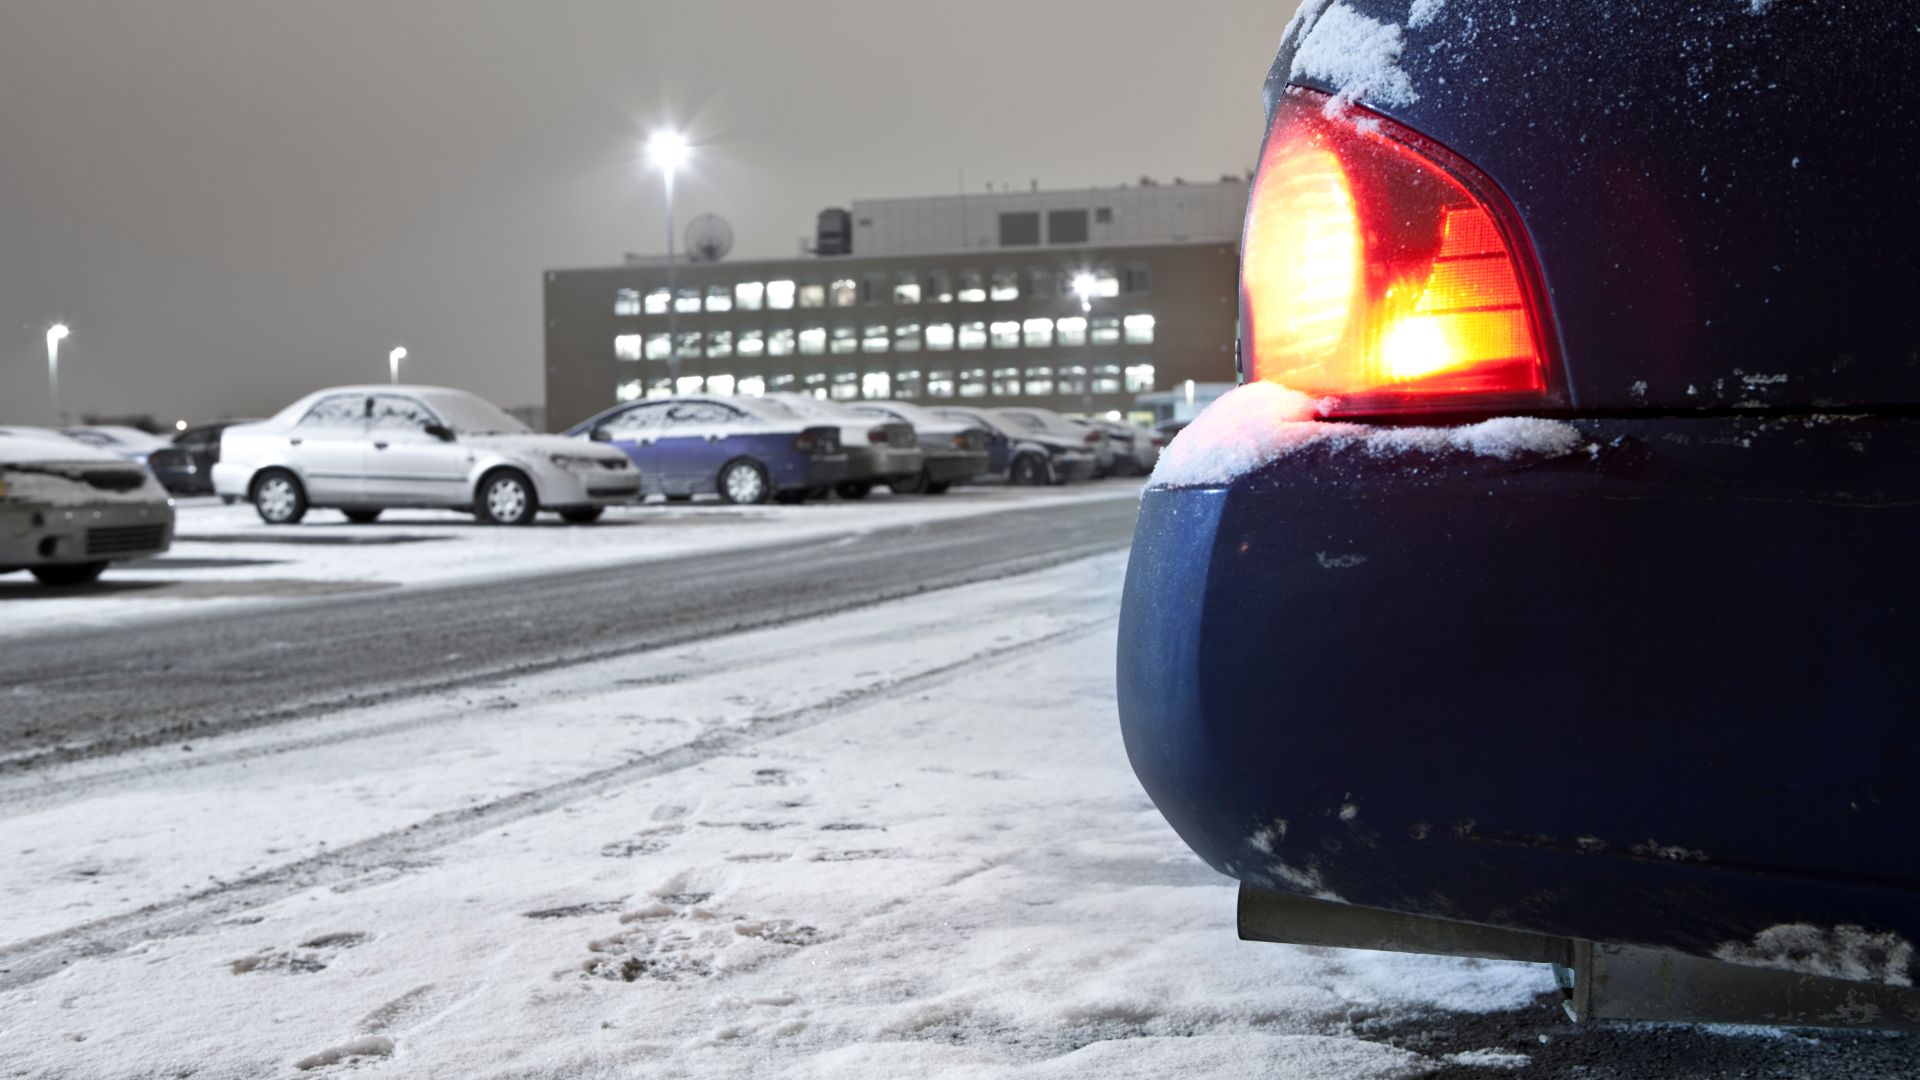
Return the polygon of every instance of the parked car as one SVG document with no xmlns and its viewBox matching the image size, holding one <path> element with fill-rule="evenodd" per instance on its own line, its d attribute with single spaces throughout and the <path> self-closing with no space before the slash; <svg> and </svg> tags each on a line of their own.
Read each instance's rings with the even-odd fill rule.
<svg viewBox="0 0 1920 1080">
<path fill-rule="evenodd" d="M 801 415 L 783 403 L 750 397 L 677 397 L 641 401 L 618 406 L 570 429 L 569 437 L 606 439 L 626 453 L 640 470 L 644 494 L 679 499 L 714 493 L 729 503 L 756 504 L 770 500 L 800 502 L 809 491 L 823 490 L 846 479 L 848 462 L 840 425 Z"/>
<path fill-rule="evenodd" d="M 1033 486 L 1083 481 L 1094 477 L 1097 465 L 1094 446 L 1101 436 L 1076 427 L 1062 418 L 1056 423 L 1010 410 L 962 407 L 935 407 L 935 413 L 980 426 L 989 432 L 990 468 L 1014 485 Z"/>
<path fill-rule="evenodd" d="M 798 416 L 838 426 L 847 459 L 847 474 L 832 489 L 845 499 L 864 499 L 876 484 L 912 483 L 924 471 L 926 456 L 911 423 L 881 420 L 855 412 L 839 403 L 795 393 L 772 393 L 758 400 L 777 406 L 784 406 Z"/>
<path fill-rule="evenodd" d="M 1152 430 L 1151 442 L 1157 451 L 1164 451 L 1180 433 L 1190 424 L 1191 420 L 1168 420 L 1157 424 Z"/>
<path fill-rule="evenodd" d="M 1102 418 L 1075 419 L 1073 423 L 1100 431 L 1104 436 L 1111 458 L 1106 475 L 1143 476 L 1151 472 L 1158 457 L 1159 449 L 1152 432 L 1140 426 L 1120 421 Z"/>
<path fill-rule="evenodd" d="M 1266 134 L 1248 209 L 1241 280 L 1244 382 L 1175 440 L 1142 504 L 1125 591 L 1118 678 L 1120 722 L 1137 776 L 1186 843 L 1250 895 L 1321 907 L 1320 943 L 1399 948 L 1480 934 L 1650 949 L 1696 965 L 1716 960 L 1905 987 L 1920 977 L 1919 725 L 1920 499 L 1920 258 L 1920 118 L 1905 101 L 1920 52 L 1908 7 L 1890 4 L 1658 4 L 1628 21 L 1607 0 L 1568 0 L 1542 21 L 1528 3 L 1430 4 L 1353 0 L 1302 6 L 1266 88 Z M 1496 48 L 1456 48 L 1497 10 L 1529 28 Z"/>
<path fill-rule="evenodd" d="M 494 405 L 466 391 L 438 387 L 377 385 L 340 387 L 309 394 L 267 421 L 229 426 L 221 434 L 220 460 L 212 467 L 216 493 L 250 500 L 268 524 L 298 523 L 311 508 L 340 508 L 353 523 L 370 523 L 388 508 L 436 508 L 469 511 L 490 524 L 530 524 L 541 509 L 553 510 L 573 524 L 597 521 L 607 507 L 637 499 L 641 482 L 628 457 L 614 449 L 534 432 Z"/>
<path fill-rule="evenodd" d="M 156 555 L 170 548 L 175 514 L 166 493 L 147 471 L 110 452 L 65 439 L 0 433 L 0 574 L 26 569 L 46 585 L 69 586 L 95 581 L 111 562 Z"/>
<path fill-rule="evenodd" d="M 167 444 L 165 439 L 140 429 L 122 425 L 83 425 L 62 428 L 61 433 L 86 444 L 114 453 L 125 459 L 145 465 L 151 453 Z"/>
<path fill-rule="evenodd" d="M 890 401 L 867 401 L 848 406 L 852 412 L 886 421 L 904 422 L 913 426 L 920 447 L 925 455 L 925 464 L 919 476 L 891 482 L 892 490 L 902 494 L 945 494 L 953 485 L 967 483 L 988 471 L 987 431 L 910 403 Z"/>
<path fill-rule="evenodd" d="M 169 492 L 178 495 L 202 495 L 214 493 L 212 474 L 220 455 L 222 434 L 227 428 L 240 424 L 258 424 L 258 420 L 224 420 L 189 427 L 175 436 L 169 444 L 151 452 L 146 463 Z"/>
</svg>

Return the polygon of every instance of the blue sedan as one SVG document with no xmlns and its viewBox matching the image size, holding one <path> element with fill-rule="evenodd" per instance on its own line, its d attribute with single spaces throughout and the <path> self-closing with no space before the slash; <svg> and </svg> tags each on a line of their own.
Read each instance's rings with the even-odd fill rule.
<svg viewBox="0 0 1920 1080">
<path fill-rule="evenodd" d="M 847 477 L 848 457 L 842 446 L 840 426 L 806 418 L 779 402 L 756 398 L 679 397 L 638 402 L 614 408 L 570 429 L 569 435 L 613 442 L 630 456 L 641 474 L 643 495 L 661 495 L 673 500 L 714 493 L 729 503 L 754 504 L 770 500 L 800 502 L 808 491 L 830 487 Z"/>
</svg>

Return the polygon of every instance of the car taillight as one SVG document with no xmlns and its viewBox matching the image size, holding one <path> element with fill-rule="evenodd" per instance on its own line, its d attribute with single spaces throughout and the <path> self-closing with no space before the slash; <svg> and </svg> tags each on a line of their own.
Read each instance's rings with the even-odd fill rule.
<svg viewBox="0 0 1920 1080">
<path fill-rule="evenodd" d="M 1090 445 L 1095 445 L 1101 442 L 1103 436 L 1098 432 L 1089 432 L 1085 437 L 1083 441 Z"/>
<path fill-rule="evenodd" d="M 888 431 L 883 427 L 873 427 L 867 433 L 868 441 L 872 444 L 886 444 L 889 440 Z"/>
<path fill-rule="evenodd" d="M 815 428 L 805 430 L 795 440 L 795 448 L 810 454 L 830 454 L 838 452 L 839 448 L 838 432 L 831 428 Z"/>
<path fill-rule="evenodd" d="M 1546 401 L 1550 390 L 1546 309 L 1530 248 L 1510 206 L 1488 179 L 1459 157 L 1390 120 L 1353 108 L 1329 116 L 1326 94 L 1290 88 L 1277 105 L 1251 196 L 1243 248 L 1242 294 L 1249 376 L 1329 400 L 1322 407 L 1327 414 L 1358 415 L 1417 410 L 1517 407 Z"/>
</svg>

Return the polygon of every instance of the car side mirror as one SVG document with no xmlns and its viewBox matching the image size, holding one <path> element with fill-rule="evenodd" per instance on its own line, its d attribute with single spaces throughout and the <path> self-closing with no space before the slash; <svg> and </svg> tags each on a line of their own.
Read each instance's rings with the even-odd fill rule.
<svg viewBox="0 0 1920 1080">
<path fill-rule="evenodd" d="M 432 423 L 426 425 L 424 429 L 426 433 L 444 442 L 454 442 L 456 438 L 455 432 L 450 428 L 442 424 Z"/>
<path fill-rule="evenodd" d="M 589 437 L 591 441 L 604 443 L 613 441 L 613 435 L 609 430 L 603 427 L 596 427 L 591 430 Z"/>
</svg>

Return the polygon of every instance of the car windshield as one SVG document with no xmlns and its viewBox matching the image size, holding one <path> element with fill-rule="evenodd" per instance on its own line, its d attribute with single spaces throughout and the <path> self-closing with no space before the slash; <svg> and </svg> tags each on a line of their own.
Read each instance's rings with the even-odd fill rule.
<svg viewBox="0 0 1920 1080">
<path fill-rule="evenodd" d="M 453 391 L 422 395 L 423 399 L 454 431 L 465 434 L 523 434 L 532 431 L 529 427 L 492 403 L 473 395 Z"/>
</svg>

